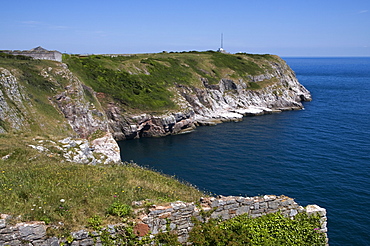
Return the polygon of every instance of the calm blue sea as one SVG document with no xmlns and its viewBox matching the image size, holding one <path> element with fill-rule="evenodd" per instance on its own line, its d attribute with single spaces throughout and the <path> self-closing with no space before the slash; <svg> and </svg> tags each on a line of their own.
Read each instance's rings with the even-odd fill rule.
<svg viewBox="0 0 370 246">
<path fill-rule="evenodd" d="M 266 194 L 286 195 L 296 199 L 301 205 L 315 204 L 327 208 L 330 245 L 370 245 L 370 58 L 285 58 L 287 62 L 295 72 L 300 82 L 312 93 L 313 101 L 304 103 L 305 110 L 253 117 L 246 117 L 243 122 L 222 124 L 210 127 L 201 127 L 189 134 L 161 138 L 143 139 L 120 142 L 121 152 L 123 160 L 132 160 L 141 165 L 150 167 L 189 182 L 204 190 L 223 195 L 246 195 L 250 196 Z"/>
</svg>

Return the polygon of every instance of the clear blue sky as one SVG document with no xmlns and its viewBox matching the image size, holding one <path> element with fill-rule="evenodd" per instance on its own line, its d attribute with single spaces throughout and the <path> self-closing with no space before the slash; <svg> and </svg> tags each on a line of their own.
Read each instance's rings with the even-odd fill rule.
<svg viewBox="0 0 370 246">
<path fill-rule="evenodd" d="M 216 50 L 220 47 L 220 34 L 224 33 L 224 47 L 228 52 L 268 53 L 283 56 L 370 56 L 370 0 L 226 0 L 222 1 L 214 0 L 138 0 L 107 0 L 103 1 L 87 0 L 1 0 L 0 31 L 0 49 L 29 49 L 39 46 L 68 53 L 96 53 L 148 53 L 165 51 Z"/>
</svg>

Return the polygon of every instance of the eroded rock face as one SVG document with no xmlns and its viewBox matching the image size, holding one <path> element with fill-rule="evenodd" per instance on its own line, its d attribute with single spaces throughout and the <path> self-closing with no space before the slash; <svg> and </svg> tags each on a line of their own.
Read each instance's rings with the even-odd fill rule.
<svg viewBox="0 0 370 246">
<path fill-rule="evenodd" d="M 198 88 L 184 85 L 178 85 L 172 89 L 174 93 L 177 97 L 176 102 L 182 110 L 178 112 L 169 113 L 158 116 L 148 114 L 134 115 L 124 114 L 121 109 L 113 104 L 109 105 L 106 112 L 113 135 L 116 140 L 122 140 L 146 137 L 164 136 L 172 134 L 177 134 L 192 130 L 198 125 L 210 125 L 228 121 L 238 121 L 242 120 L 243 116 L 252 115 L 259 115 L 267 113 L 278 112 L 286 110 L 295 110 L 303 108 L 302 101 L 310 101 L 311 97 L 310 92 L 298 82 L 294 73 L 283 60 L 281 63 L 270 63 L 273 72 L 255 76 L 251 76 L 247 79 L 243 80 L 222 79 L 217 85 L 210 85 L 206 78 L 199 78 L 202 82 L 203 86 Z M 267 84 L 261 89 L 250 89 L 250 82 L 255 83 L 261 82 Z"/>
<path fill-rule="evenodd" d="M 27 114 L 26 105 L 25 105 L 28 100 L 25 92 L 23 87 L 18 83 L 16 76 L 14 76 L 12 72 L 4 68 L 0 68 L 0 122 L 6 122 L 9 124 L 9 128 L 13 129 L 16 131 L 24 129 L 30 126 L 29 125 L 26 119 Z M 0 123 L 0 133 L 5 133 L 6 131 L 3 125 Z"/>
<path fill-rule="evenodd" d="M 111 133 L 106 115 L 102 107 L 95 97 L 95 93 L 92 89 L 85 85 L 68 69 L 67 65 L 58 62 L 55 67 L 46 67 L 41 70 L 39 75 L 43 77 L 53 85 L 48 98 L 48 103 L 54 106 L 55 110 L 62 114 L 74 132 L 74 139 L 69 138 L 65 146 L 74 145 L 69 147 L 61 148 L 64 152 L 64 156 L 66 160 L 78 163 L 90 164 L 101 163 L 120 162 L 120 153 L 119 146 L 113 138 Z M 22 85 L 26 83 L 20 75 L 22 71 L 15 69 L 11 71 L 0 67 L 0 133 L 23 131 L 31 131 L 29 121 L 35 122 L 42 127 L 42 121 L 37 113 L 36 104 L 29 99 L 30 95 Z M 41 152 L 48 152 L 47 147 L 40 145 L 31 145 Z M 87 141 L 96 133 L 103 136 L 94 140 L 90 143 Z M 57 127 L 61 127 L 68 124 L 64 122 L 59 122 Z M 92 153 L 98 153 L 102 158 L 96 159 Z M 76 144 L 78 148 L 74 148 Z"/>
<path fill-rule="evenodd" d="M 98 108 L 98 105 L 94 104 L 90 101 L 95 99 L 94 96 L 95 92 L 90 88 L 82 83 L 67 67 L 65 64 L 61 64 L 59 68 L 54 71 L 52 70 L 45 72 L 44 76 L 49 77 L 55 75 L 61 76 L 69 81 L 68 85 L 64 87 L 65 90 L 54 96 L 54 101 L 62 112 L 72 128 L 78 135 L 79 137 L 86 138 L 98 130 L 106 132 L 108 131 L 107 119 L 103 110 Z M 87 101 L 87 99 L 90 95 L 91 99 Z"/>
<path fill-rule="evenodd" d="M 96 96 L 96 92 L 84 84 L 68 69 L 67 65 L 60 63 L 53 67 L 43 68 L 40 73 L 45 79 L 54 84 L 56 89 L 53 89 L 49 101 L 56 109 L 62 113 L 70 126 L 79 138 L 88 138 L 95 133 L 112 133 L 111 135 L 116 141 L 146 137 L 156 137 L 182 133 L 190 131 L 199 125 L 210 125 L 228 121 L 240 121 L 245 115 L 259 115 L 284 110 L 303 109 L 302 101 L 311 101 L 311 94 L 297 80 L 294 73 L 284 61 L 278 62 L 270 61 L 269 68 L 264 74 L 236 79 L 226 78 L 220 80 L 218 84 L 210 84 L 206 78 L 199 78 L 201 83 L 198 87 L 178 84 L 170 89 L 174 96 L 174 102 L 178 105 L 178 110 L 165 112 L 161 115 L 154 115 L 147 113 L 133 115 L 126 112 L 120 105 L 113 101 L 102 106 Z M 16 73 L 0 67 L 0 133 L 6 131 L 4 125 L 11 129 L 20 130 L 29 128 L 27 119 L 32 113 L 32 106 L 23 88 L 17 79 Z M 109 152 L 113 149 L 110 140 L 108 145 L 105 151 Z M 103 140 L 97 146 L 102 146 Z"/>
</svg>

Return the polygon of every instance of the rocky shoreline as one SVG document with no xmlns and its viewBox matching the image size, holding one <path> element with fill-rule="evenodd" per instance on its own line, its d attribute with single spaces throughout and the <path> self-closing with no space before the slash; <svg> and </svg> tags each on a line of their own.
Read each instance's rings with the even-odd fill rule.
<svg viewBox="0 0 370 246">
<path fill-rule="evenodd" d="M 113 104 L 110 104 L 106 112 L 107 114 L 109 125 L 112 130 L 113 136 L 117 141 L 146 137 L 157 137 L 180 133 L 193 130 L 196 126 L 203 125 L 212 125 L 224 122 L 235 121 L 241 121 L 244 116 L 255 116 L 291 110 L 298 110 L 303 109 L 302 101 L 312 101 L 310 92 L 298 82 L 293 72 L 283 60 L 280 64 L 274 63 L 274 73 L 251 77 L 250 81 L 223 79 L 216 85 L 209 85 L 207 79 L 202 78 L 202 87 L 197 88 L 187 86 L 179 85 L 174 89 L 178 96 L 176 102 L 183 110 L 160 115 L 145 114 L 135 115 L 124 114 L 121 109 Z M 275 80 L 275 82 L 263 88 L 256 90 L 249 89 L 249 82 L 261 82 L 266 80 Z"/>
</svg>

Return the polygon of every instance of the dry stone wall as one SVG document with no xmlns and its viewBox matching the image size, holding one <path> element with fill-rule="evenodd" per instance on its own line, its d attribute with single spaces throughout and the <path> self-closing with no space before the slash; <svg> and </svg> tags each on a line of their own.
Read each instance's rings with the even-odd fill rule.
<svg viewBox="0 0 370 246">
<path fill-rule="evenodd" d="M 308 215 L 317 214 L 321 217 L 321 228 L 318 230 L 326 235 L 327 231 L 327 223 L 326 210 L 316 205 L 309 205 L 304 208 L 298 204 L 291 198 L 285 196 L 265 195 L 266 196 L 246 197 L 233 196 L 225 197 L 212 197 L 202 198 L 199 204 L 177 201 L 167 206 L 153 206 L 148 213 L 144 213 L 136 223 L 134 230 L 139 236 L 143 236 L 149 232 L 154 236 L 160 232 L 173 231 L 177 233 L 179 242 L 186 244 L 189 233 L 194 226 L 192 222 L 193 217 L 204 222 L 212 218 L 220 218 L 224 220 L 230 219 L 238 215 L 247 213 L 252 217 L 258 217 L 270 213 L 279 211 L 286 216 L 293 217 L 299 213 L 306 212 Z M 72 232 L 69 239 L 59 239 L 55 237 L 47 237 L 46 231 L 47 227 L 44 222 L 37 222 L 19 223 L 15 225 L 9 225 L 6 215 L 2 215 L 0 222 L 0 246 L 11 245 L 30 245 L 45 246 L 50 245 L 54 246 L 63 245 L 83 246 L 98 245 L 103 245 L 101 237 L 101 232 L 82 230 L 76 232 Z M 121 233 L 120 229 L 122 225 L 111 225 L 102 230 L 113 236 Z"/>
<path fill-rule="evenodd" d="M 279 211 L 286 216 L 293 217 L 299 213 L 306 212 L 309 214 L 319 214 L 321 218 L 321 225 L 320 232 L 327 233 L 327 225 L 326 210 L 316 205 L 309 205 L 305 208 L 299 205 L 291 198 L 285 196 L 265 195 L 266 196 L 244 197 L 237 197 L 235 196 L 202 198 L 198 207 L 193 203 L 175 202 L 168 206 L 161 206 L 151 209 L 149 214 L 142 218 L 143 223 L 147 225 L 152 234 L 156 234 L 159 232 L 165 232 L 169 229 L 177 233 L 179 237 L 179 241 L 183 243 L 187 241 L 189 233 L 193 227 L 192 218 L 194 217 L 201 221 L 206 221 L 211 218 L 220 218 L 224 220 L 230 219 L 238 215 L 247 213 L 253 218 Z"/>
</svg>

